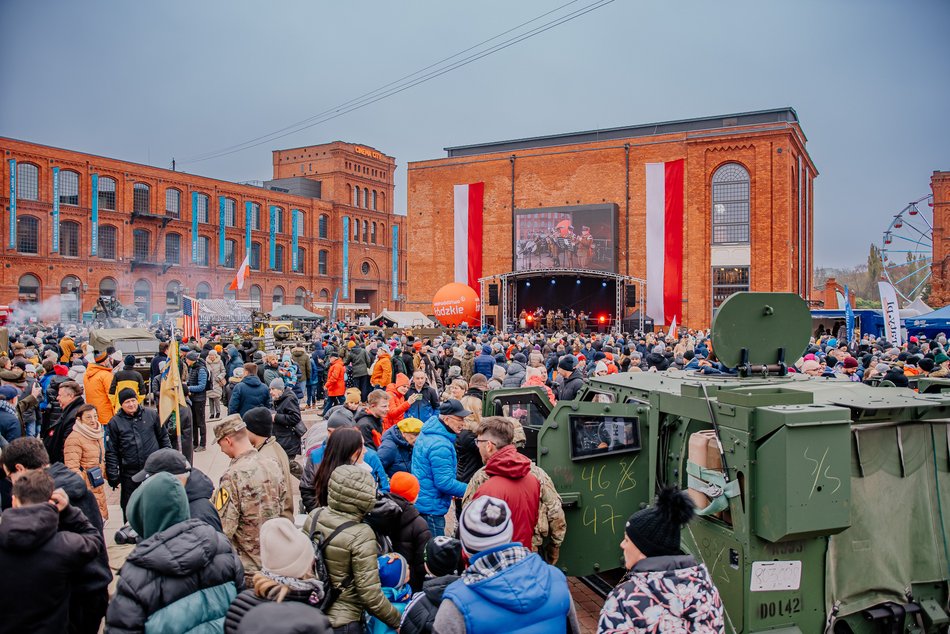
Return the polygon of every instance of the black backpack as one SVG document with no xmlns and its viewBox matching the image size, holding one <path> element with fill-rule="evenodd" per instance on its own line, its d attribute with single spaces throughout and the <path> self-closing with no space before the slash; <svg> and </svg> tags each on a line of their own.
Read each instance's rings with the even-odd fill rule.
<svg viewBox="0 0 950 634">
<path fill-rule="evenodd" d="M 320 581 L 324 589 L 324 593 L 317 607 L 325 613 L 339 597 L 354 581 L 352 573 L 345 578 L 339 588 L 333 585 L 325 560 L 325 551 L 330 542 L 340 533 L 350 527 L 354 526 L 359 522 L 349 521 L 343 523 L 335 529 L 324 539 L 322 534 L 318 532 L 318 518 L 324 509 L 320 508 L 313 517 L 309 536 L 314 548 L 315 554 L 314 575 Z"/>
</svg>

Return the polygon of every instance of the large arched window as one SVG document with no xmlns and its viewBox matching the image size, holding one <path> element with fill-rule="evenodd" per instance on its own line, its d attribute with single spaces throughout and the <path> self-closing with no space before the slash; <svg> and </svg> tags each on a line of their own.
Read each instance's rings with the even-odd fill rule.
<svg viewBox="0 0 950 634">
<path fill-rule="evenodd" d="M 166 307 L 176 309 L 181 306 L 182 292 L 182 287 L 179 281 L 173 280 L 166 285 Z"/>
<path fill-rule="evenodd" d="M 78 277 L 70 275 L 65 277 L 62 281 L 60 286 L 61 316 L 65 319 L 71 321 L 78 321 L 80 317 L 81 307 L 81 303 L 80 299 L 82 288 L 82 283 Z"/>
<path fill-rule="evenodd" d="M 38 249 L 39 221 L 36 217 L 28 216 L 22 216 L 17 218 L 17 248 L 18 252 L 28 254 L 38 254 Z"/>
<path fill-rule="evenodd" d="M 38 200 L 38 180 L 39 170 L 37 166 L 29 163 L 18 163 L 16 167 L 17 168 L 16 179 L 17 198 L 23 200 Z"/>
<path fill-rule="evenodd" d="M 65 221 L 60 224 L 60 254 L 65 257 L 78 257 L 80 245 L 80 226 L 78 222 L 69 221 Z"/>
<path fill-rule="evenodd" d="M 748 171 L 739 164 L 731 163 L 721 166 L 714 174 L 712 180 L 712 244 L 748 244 L 750 240 L 750 180 Z"/>
<path fill-rule="evenodd" d="M 116 280 L 110 277 L 105 277 L 100 281 L 99 288 L 99 295 L 106 297 L 115 297 L 117 294 L 117 284 Z"/>
<path fill-rule="evenodd" d="M 385 245 L 386 233 L 385 223 L 379 223 L 379 229 L 378 244 Z"/>
<path fill-rule="evenodd" d="M 103 259 L 112 260 L 116 260 L 117 244 L 117 230 L 115 226 L 107 225 L 100 225 L 98 229 L 98 256 Z"/>
<path fill-rule="evenodd" d="M 180 264 L 181 246 L 181 238 L 180 234 L 174 233 L 170 233 L 165 235 L 165 263 L 176 265 Z"/>
<path fill-rule="evenodd" d="M 151 313 L 151 285 L 146 279 L 140 279 L 134 283 L 134 303 L 143 317 L 147 319 Z"/>
<path fill-rule="evenodd" d="M 370 206 L 370 194 L 369 189 L 364 187 L 363 190 L 363 201 L 364 207 L 369 208 Z"/>
<path fill-rule="evenodd" d="M 150 186 L 147 184 L 138 182 L 133 185 L 133 213 L 138 214 L 150 214 Z"/>
<path fill-rule="evenodd" d="M 109 177 L 100 177 L 98 180 L 98 200 L 99 208 L 105 210 L 115 210 L 116 202 L 116 181 Z"/>
<path fill-rule="evenodd" d="M 133 259 L 139 261 L 148 261 L 151 252 L 150 245 L 150 232 L 143 229 L 137 229 L 133 231 Z"/>
<path fill-rule="evenodd" d="M 210 299 L 212 291 L 210 284 L 204 282 L 200 282 L 196 288 L 196 299 L 202 300 L 205 299 Z"/>
<path fill-rule="evenodd" d="M 234 199 L 228 198 L 224 198 L 223 215 L 223 220 L 225 227 L 236 227 L 236 203 Z"/>
<path fill-rule="evenodd" d="M 180 218 L 181 200 L 181 194 L 180 190 L 173 188 L 168 188 L 166 191 L 165 214 L 176 218 Z"/>
<path fill-rule="evenodd" d="M 276 286 L 273 290 L 272 297 L 272 301 L 275 306 L 279 304 L 283 304 L 285 295 L 284 290 L 282 286 Z"/>
<path fill-rule="evenodd" d="M 325 302 L 329 300 L 329 291 L 326 289 L 321 289 L 319 293 L 319 298 L 321 302 Z"/>
<path fill-rule="evenodd" d="M 360 232 L 360 219 L 353 219 L 353 239 L 355 242 L 359 242 Z"/>
<path fill-rule="evenodd" d="M 224 245 L 224 262 L 223 266 L 230 268 L 235 268 L 236 244 L 235 240 L 230 239 L 226 239 Z"/>
<path fill-rule="evenodd" d="M 255 241 L 251 246 L 249 261 L 249 266 L 251 270 L 260 271 L 261 269 L 261 244 Z"/>
<path fill-rule="evenodd" d="M 320 250 L 318 254 L 318 274 L 323 275 L 328 275 L 328 250 Z"/>
<path fill-rule="evenodd" d="M 376 190 L 372 190 L 372 209 L 377 210 L 378 195 Z"/>
<path fill-rule="evenodd" d="M 69 170 L 63 170 L 59 172 L 59 201 L 61 205 L 79 206 L 79 173 Z"/>
<path fill-rule="evenodd" d="M 209 266 L 210 239 L 205 236 L 199 236 L 197 245 L 198 247 L 198 252 L 197 254 L 198 258 L 196 264 L 200 266 Z"/>
<path fill-rule="evenodd" d="M 361 195 L 362 191 L 360 187 L 356 186 L 358 187 L 354 187 L 354 200 L 353 204 L 356 208 L 361 206 L 361 200 L 362 196 Z"/>
<path fill-rule="evenodd" d="M 20 277 L 18 283 L 18 301 L 25 303 L 35 303 L 39 301 L 40 297 L 40 281 L 35 275 L 29 274 L 25 274 Z"/>
<path fill-rule="evenodd" d="M 371 226 L 371 232 L 370 239 L 371 243 L 376 244 L 377 242 L 377 223 L 373 222 Z"/>
<path fill-rule="evenodd" d="M 367 220 L 363 220 L 362 223 L 363 229 L 362 238 L 362 242 L 367 243 L 369 242 L 369 233 L 368 224 L 369 224 Z"/>
<path fill-rule="evenodd" d="M 301 287 L 297 287 L 295 294 L 295 304 L 300 306 L 304 306 L 306 301 L 306 290 Z"/>
<path fill-rule="evenodd" d="M 196 213 L 198 218 L 198 222 L 206 224 L 209 223 L 209 197 L 205 194 L 199 194 L 197 196 L 197 206 L 193 213 Z"/>
<path fill-rule="evenodd" d="M 260 305 L 262 297 L 262 288 L 258 285 L 252 285 L 250 288 L 249 297 L 251 301 L 257 302 L 258 308 L 262 307 Z"/>
<path fill-rule="evenodd" d="M 318 237 L 322 239 L 328 239 L 328 231 L 329 217 L 326 215 L 320 215 L 318 223 Z"/>
</svg>

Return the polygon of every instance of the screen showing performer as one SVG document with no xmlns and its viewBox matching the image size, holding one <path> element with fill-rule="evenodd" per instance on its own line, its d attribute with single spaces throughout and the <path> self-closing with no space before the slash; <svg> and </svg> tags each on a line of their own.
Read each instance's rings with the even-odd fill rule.
<svg viewBox="0 0 950 634">
<path fill-rule="evenodd" d="M 516 272 L 541 269 L 585 269 L 616 272 L 617 205 L 612 204 L 533 209 L 517 209 L 514 216 L 515 234 L 513 259 Z"/>
</svg>

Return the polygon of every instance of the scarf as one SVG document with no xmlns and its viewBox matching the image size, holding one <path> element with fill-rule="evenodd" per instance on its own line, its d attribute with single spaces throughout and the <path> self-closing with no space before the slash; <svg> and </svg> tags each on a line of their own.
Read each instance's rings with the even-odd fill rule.
<svg viewBox="0 0 950 634">
<path fill-rule="evenodd" d="M 76 430 L 85 437 L 95 441 L 101 440 L 104 435 L 103 427 L 100 423 L 95 431 L 91 429 L 84 423 L 80 422 L 74 426 L 74 430 Z"/>
</svg>

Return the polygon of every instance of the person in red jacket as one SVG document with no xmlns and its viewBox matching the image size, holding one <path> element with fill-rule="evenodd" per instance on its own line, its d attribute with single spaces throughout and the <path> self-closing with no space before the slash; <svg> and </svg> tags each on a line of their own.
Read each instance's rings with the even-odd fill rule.
<svg viewBox="0 0 950 634">
<path fill-rule="evenodd" d="M 420 397 L 414 395 L 411 400 L 406 400 L 405 395 L 409 388 L 410 382 L 408 376 L 402 373 L 398 373 L 394 383 L 389 384 L 386 388 L 386 392 L 390 395 L 390 403 L 389 410 L 383 421 L 383 433 L 404 418 L 406 412 L 412 403 Z"/>
<path fill-rule="evenodd" d="M 477 489 L 472 499 L 488 496 L 504 500 L 511 510 L 514 531 L 512 541 L 520 543 L 528 549 L 532 549 L 532 537 L 539 518 L 539 507 L 541 492 L 541 483 L 531 472 L 532 463 L 527 457 L 517 452 L 513 442 L 513 425 L 503 417 L 492 416 L 482 418 L 476 429 L 476 442 L 489 479 Z"/>
<path fill-rule="evenodd" d="M 343 403 L 346 388 L 344 363 L 336 352 L 330 352 L 326 355 L 328 364 L 327 378 L 325 384 L 326 394 L 327 396 L 323 416 L 326 417 L 328 410 L 332 407 Z"/>
</svg>

